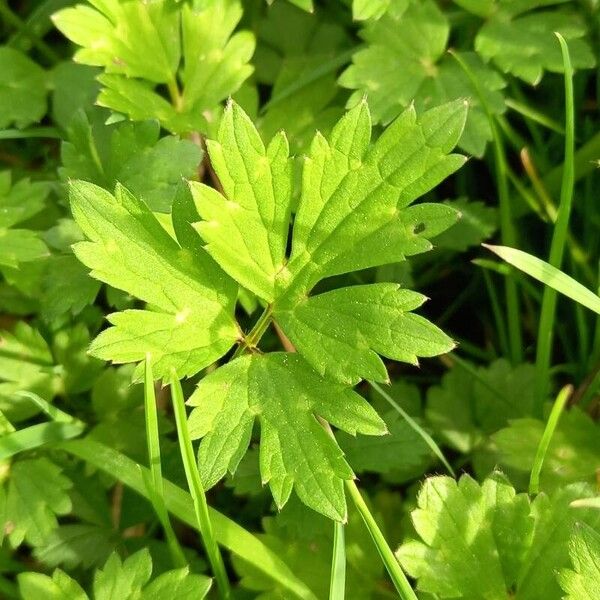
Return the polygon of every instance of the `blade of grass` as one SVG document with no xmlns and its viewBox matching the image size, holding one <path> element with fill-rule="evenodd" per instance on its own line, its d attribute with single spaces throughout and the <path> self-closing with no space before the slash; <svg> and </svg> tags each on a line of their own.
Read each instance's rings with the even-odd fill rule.
<svg viewBox="0 0 600 600">
<path fill-rule="evenodd" d="M 174 568 L 181 568 L 187 566 L 187 561 L 173 529 L 164 501 L 164 487 L 162 474 L 161 457 L 157 410 L 153 376 L 150 356 L 147 356 L 145 362 L 144 385 L 145 418 L 146 436 L 150 474 L 148 481 L 148 493 L 150 500 L 163 529 Z"/>
<path fill-rule="evenodd" d="M 495 119 L 491 112 L 478 80 L 464 61 L 458 54 L 450 52 L 461 67 L 473 85 L 481 105 L 485 112 L 492 132 L 495 171 L 497 188 L 499 202 L 501 238 L 503 243 L 512 246 L 516 245 L 516 231 L 513 220 L 509 192 L 506 155 L 503 141 Z M 518 291 L 514 276 L 508 276 L 505 283 L 505 289 L 510 357 L 513 364 L 520 364 L 523 359 L 523 348 Z"/>
<path fill-rule="evenodd" d="M 565 131 L 561 125 L 543 113 L 528 105 L 523 102 L 510 98 L 505 98 L 505 103 L 507 107 L 527 118 L 559 134 L 563 135 Z"/>
<path fill-rule="evenodd" d="M 40 127 L 33 127 L 24 130 L 12 129 L 8 129 L 0 130 L 0 140 L 13 139 L 42 138 L 49 138 L 60 139 L 61 135 L 57 128 L 51 127 L 46 127 L 42 126 Z"/>
<path fill-rule="evenodd" d="M 568 47 L 564 39 L 560 34 L 556 33 L 561 48 L 565 74 L 564 78 L 565 94 L 565 130 L 564 167 L 560 201 L 550 249 L 549 264 L 555 268 L 560 269 L 562 262 L 566 243 L 573 196 L 574 182 L 574 171 L 575 119 L 573 85 L 573 72 Z M 549 286 L 544 289 L 537 339 L 536 358 L 536 399 L 537 413 L 541 414 L 544 403 L 550 389 L 550 380 L 549 376 L 557 299 L 557 292 Z"/>
<path fill-rule="evenodd" d="M 453 477 L 457 477 L 452 467 L 445 457 L 442 451 L 427 431 L 426 431 L 376 382 L 369 381 L 370 386 L 388 402 L 402 417 L 417 434 L 422 438 L 432 451 L 439 459 L 451 475 Z"/>
<path fill-rule="evenodd" d="M 532 277 L 600 315 L 600 297 L 596 294 L 563 272 L 544 261 L 523 251 L 513 248 L 483 244 L 487 248 L 509 263 Z"/>
<path fill-rule="evenodd" d="M 388 573 L 400 597 L 404 600 L 417 600 L 417 597 L 399 563 L 386 541 L 382 533 L 359 490 L 356 484 L 353 480 L 346 480 L 346 486 L 353 502 L 360 514 L 373 540 Z"/>
<path fill-rule="evenodd" d="M 280 557 L 255 536 L 226 516 L 208 506 L 209 515 L 217 542 L 262 573 L 279 583 L 290 597 L 306 600 L 317 600 L 315 595 L 291 570 Z M 123 454 L 99 442 L 89 439 L 82 439 L 59 443 L 56 447 L 86 462 L 113 477 L 142 496 L 148 499 L 148 491 L 145 485 L 143 472 L 150 478 L 149 470 Z M 163 479 L 165 502 L 168 510 L 182 522 L 197 530 L 199 527 L 194 509 L 194 502 L 190 494 L 167 479 Z"/>
<path fill-rule="evenodd" d="M 344 524 L 335 521 L 333 522 L 334 532 L 334 536 L 333 551 L 331 573 L 329 599 L 332 600 L 345 600 L 346 557 L 345 548 L 345 535 Z"/>
<path fill-rule="evenodd" d="M 85 428 L 79 423 L 53 422 L 36 424 L 0 437 L 0 460 L 5 460 L 22 452 L 35 449 L 43 446 L 71 439 L 81 435 Z"/>
<path fill-rule="evenodd" d="M 193 499 L 198 526 L 207 556 L 217 583 L 220 598 L 227 599 L 231 597 L 231 592 L 229 582 L 221 554 L 215 538 L 206 498 L 198 470 L 187 423 L 187 418 L 182 388 L 177 373 L 173 370 L 171 380 L 171 392 L 180 450 L 189 489 Z"/>
<path fill-rule="evenodd" d="M 546 454 L 562 413 L 573 390 L 572 385 L 566 385 L 559 393 L 555 401 L 547 422 L 546 426 L 536 452 L 529 482 L 529 495 L 537 495 L 539 491 L 540 476 Z"/>
<path fill-rule="evenodd" d="M 29 399 L 34 403 L 47 415 L 55 422 L 79 424 L 84 429 L 85 425 L 86 424 L 60 409 L 35 393 L 27 391 L 21 391 L 14 394 L 15 396 Z"/>
</svg>

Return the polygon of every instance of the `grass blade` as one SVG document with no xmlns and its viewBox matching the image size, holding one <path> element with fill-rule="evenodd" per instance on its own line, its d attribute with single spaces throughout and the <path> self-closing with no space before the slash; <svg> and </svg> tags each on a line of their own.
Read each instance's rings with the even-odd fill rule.
<svg viewBox="0 0 600 600">
<path fill-rule="evenodd" d="M 564 39 L 560 34 L 556 33 L 562 52 L 565 75 L 565 135 L 564 166 L 559 207 L 551 244 L 548 264 L 560 270 L 566 243 L 573 196 L 574 182 L 575 110 L 574 112 L 573 73 L 568 47 Z M 542 408 L 550 389 L 550 368 L 554 330 L 557 299 L 557 293 L 552 287 L 546 287 L 544 291 L 538 330 L 536 354 L 536 401 L 538 413 L 542 413 Z"/>
<path fill-rule="evenodd" d="M 556 399 L 535 455 L 529 483 L 529 495 L 537 495 L 539 492 L 539 486 L 541 470 L 549 445 L 567 401 L 573 390 L 572 386 L 566 385 L 559 393 Z"/>
<path fill-rule="evenodd" d="M 356 484 L 353 480 L 346 480 L 346 486 L 352 499 L 364 522 L 373 540 L 388 573 L 400 597 L 404 600 L 417 600 L 417 597 L 399 563 L 386 541 L 381 531 L 368 507 L 365 502 Z"/>
<path fill-rule="evenodd" d="M 530 276 L 600 315 L 600 297 L 571 277 L 544 261 L 532 255 L 520 250 L 507 247 L 482 244 L 504 260 Z"/>
<path fill-rule="evenodd" d="M 341 522 L 333 521 L 334 531 L 334 537 L 330 587 L 329 600 L 345 600 L 346 558 L 345 547 L 345 531 L 344 526 Z"/>
<path fill-rule="evenodd" d="M 280 584 L 286 591 L 289 597 L 304 600 L 317 600 L 315 594 L 299 579 L 276 553 L 271 550 L 257 537 L 215 509 L 208 507 L 209 515 L 217 542 L 264 574 Z M 142 496 L 148 499 L 148 491 L 143 480 L 150 477 L 149 470 L 123 454 L 99 442 L 89 439 L 80 439 L 60 443 L 56 447 L 86 462 L 113 477 Z M 165 503 L 168 510 L 182 522 L 197 530 L 199 526 L 194 511 L 194 503 L 190 494 L 168 480 L 163 478 Z"/>
<path fill-rule="evenodd" d="M 405 411 L 379 384 L 370 381 L 369 383 L 373 389 L 383 397 L 403 418 L 416 433 L 422 438 L 432 451 L 439 459 L 451 475 L 454 479 L 456 475 L 452 467 L 445 457 L 442 451 L 427 431 L 426 431 Z"/>
<path fill-rule="evenodd" d="M 508 183 L 508 169 L 504 144 L 495 119 L 488 105 L 485 95 L 481 89 L 479 82 L 471 70 L 465 62 L 457 53 L 451 52 L 452 55 L 459 64 L 471 82 L 476 92 L 481 105 L 485 112 L 492 132 L 495 170 L 497 189 L 499 202 L 500 222 L 500 227 L 502 243 L 512 246 L 516 245 L 516 231 L 512 214 Z M 520 305 L 516 281 L 513 276 L 509 276 L 505 283 L 505 293 L 507 313 L 508 333 L 511 361 L 515 364 L 521 363 L 523 359 L 523 347 L 520 317 Z"/>
<path fill-rule="evenodd" d="M 5 460 L 24 451 L 31 450 L 50 444 L 67 440 L 77 437 L 84 431 L 84 427 L 78 423 L 50 422 L 37 424 L 5 435 L 0 438 L 0 460 Z"/>
<path fill-rule="evenodd" d="M 148 355 L 145 362 L 144 392 L 146 436 L 150 474 L 147 483 L 150 500 L 163 529 L 173 564 L 175 568 L 187 567 L 187 562 L 177 538 L 172 527 L 164 501 L 164 487 L 162 474 L 158 419 L 153 375 L 150 358 Z"/>
<path fill-rule="evenodd" d="M 218 588 L 221 598 L 226 599 L 231 598 L 231 592 L 229 582 L 221 554 L 216 541 L 205 495 L 200 478 L 188 428 L 184 397 L 178 375 L 173 371 L 171 382 L 171 393 L 181 454 L 189 489 L 192 496 L 199 530 Z"/>
</svg>

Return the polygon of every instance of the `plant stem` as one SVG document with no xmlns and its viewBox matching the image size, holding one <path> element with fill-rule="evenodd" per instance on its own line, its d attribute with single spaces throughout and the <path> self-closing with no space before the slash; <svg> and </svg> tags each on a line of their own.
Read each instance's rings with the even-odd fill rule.
<svg viewBox="0 0 600 600">
<path fill-rule="evenodd" d="M 529 495 L 537 495 L 539 491 L 540 476 L 543 463 L 553 435 L 556 429 L 558 422 L 566 404 L 573 390 L 572 385 L 566 385 L 559 393 L 554 404 L 544 431 L 536 452 L 529 482 Z"/>
<path fill-rule="evenodd" d="M 369 381 L 369 385 L 389 403 L 402 417 L 409 425 L 425 442 L 432 451 L 439 459 L 454 479 L 456 475 L 452 467 L 437 444 L 429 434 L 376 382 Z"/>
<path fill-rule="evenodd" d="M 417 597 L 411 586 L 398 561 L 386 541 L 381 531 L 368 507 L 365 502 L 356 484 L 353 480 L 346 480 L 345 483 L 349 493 L 367 528 L 372 538 L 384 564 L 400 597 L 404 600 L 417 600 Z"/>
<path fill-rule="evenodd" d="M 231 598 L 231 592 L 229 582 L 221 554 L 215 538 L 209 514 L 207 501 L 198 470 L 187 424 L 187 418 L 183 393 L 177 373 L 173 369 L 171 381 L 171 393 L 181 455 L 190 493 L 193 499 L 198 526 L 208 559 L 215 577 L 221 598 L 226 599 Z"/>
<path fill-rule="evenodd" d="M 148 485 L 149 496 L 154 509 L 164 531 L 174 568 L 187 567 L 187 562 L 173 529 L 164 500 L 164 486 L 162 472 L 157 410 L 153 376 L 150 357 L 148 355 L 145 362 L 144 390 L 146 436 L 150 474 Z"/>
<path fill-rule="evenodd" d="M 247 349 L 252 350 L 256 348 L 260 340 L 270 325 L 272 316 L 272 306 L 268 305 L 265 309 L 249 333 L 238 347 L 234 353 L 232 360 L 238 357 Z"/>
<path fill-rule="evenodd" d="M 564 79 L 565 85 L 565 159 L 560 201 L 550 249 L 549 264 L 558 269 L 561 267 L 568 233 L 568 227 L 572 203 L 574 183 L 574 142 L 575 128 L 573 84 L 573 71 L 570 59 L 568 47 L 564 39 L 557 33 L 563 56 L 565 75 Z M 541 415 L 546 398 L 550 388 L 549 373 L 551 358 L 557 298 L 557 291 L 547 286 L 544 289 L 538 330 L 536 356 L 536 411 Z"/>
</svg>

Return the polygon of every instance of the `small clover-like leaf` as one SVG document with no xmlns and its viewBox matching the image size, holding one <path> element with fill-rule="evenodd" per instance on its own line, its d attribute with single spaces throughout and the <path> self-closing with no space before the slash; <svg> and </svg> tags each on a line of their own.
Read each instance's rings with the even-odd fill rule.
<svg viewBox="0 0 600 600">
<path fill-rule="evenodd" d="M 229 471 L 233 472 L 247 449 L 256 417 L 261 428 L 260 469 L 263 483 L 269 483 L 275 501 L 280 508 L 286 503 L 293 488 L 304 503 L 332 519 L 345 520 L 346 510 L 342 480 L 352 478 L 353 474 L 334 438 L 329 435 L 318 421 L 318 416 L 352 434 L 380 435 L 386 432 L 385 424 L 363 398 L 348 388 L 321 378 L 297 354 L 271 353 L 239 358 L 204 378 L 188 402 L 195 408 L 190 417 L 189 425 L 193 436 L 203 438 L 199 451 L 199 468 L 205 485 L 210 488 Z"/>
</svg>

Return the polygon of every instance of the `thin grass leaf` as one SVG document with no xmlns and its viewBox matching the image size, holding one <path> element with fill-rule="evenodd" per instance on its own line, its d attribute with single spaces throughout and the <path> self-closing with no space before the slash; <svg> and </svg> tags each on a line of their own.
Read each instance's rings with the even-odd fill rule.
<svg viewBox="0 0 600 600">
<path fill-rule="evenodd" d="M 77 437 L 84 431 L 84 427 L 79 423 L 52 422 L 37 424 L 8 434 L 4 436 L 0 437 L 0 460 L 5 460 L 22 452 L 35 449 L 40 447 L 67 440 Z"/>
<path fill-rule="evenodd" d="M 268 548 L 262 541 L 242 527 L 210 506 L 208 510 L 217 542 L 267 576 L 271 577 L 281 585 L 291 597 L 303 600 L 317 600 L 315 595 L 292 571 L 277 554 Z M 148 499 L 148 493 L 142 473 L 147 473 L 146 477 L 150 476 L 148 469 L 108 446 L 90 439 L 81 439 L 61 443 L 56 447 L 88 463 L 113 477 L 142 496 Z M 194 511 L 194 502 L 190 494 L 168 480 L 163 479 L 166 508 L 182 522 L 197 530 L 199 526 Z"/>
<path fill-rule="evenodd" d="M 346 563 L 345 540 L 345 525 L 337 521 L 333 521 L 334 533 L 334 538 L 329 597 L 330 600 L 345 600 Z"/>
<path fill-rule="evenodd" d="M 214 575 L 216 580 L 220 597 L 226 600 L 231 597 L 231 592 L 229 582 L 220 551 L 215 538 L 206 498 L 195 458 L 187 423 L 187 418 L 183 393 L 177 373 L 173 369 L 171 381 L 171 392 L 179 444 L 189 489 L 193 499 L 198 528 Z"/>
<path fill-rule="evenodd" d="M 563 272 L 544 261 L 532 255 L 518 249 L 500 246 L 481 244 L 504 260 L 530 276 L 600 315 L 600 297 L 590 290 Z"/>
<path fill-rule="evenodd" d="M 508 169 L 504 144 L 495 119 L 489 107 L 485 96 L 478 80 L 464 60 L 457 53 L 451 52 L 472 83 L 489 122 L 492 133 L 493 143 L 495 172 L 500 214 L 500 226 L 501 238 L 504 244 L 516 245 L 516 231 L 512 215 L 508 183 Z M 515 278 L 510 276 L 505 281 L 505 292 L 507 312 L 508 335 L 511 359 L 514 364 L 522 363 L 523 353 L 523 347 L 520 317 L 519 300 Z"/>
<path fill-rule="evenodd" d="M 147 355 L 145 363 L 144 384 L 145 421 L 146 429 L 146 438 L 150 471 L 150 476 L 147 481 L 148 492 L 151 503 L 163 528 L 174 568 L 181 568 L 187 566 L 187 562 L 178 541 L 169 518 L 164 499 L 164 487 L 162 474 L 160 445 L 156 401 L 153 376 L 151 364 L 151 357 Z"/>
<path fill-rule="evenodd" d="M 456 474 L 452 467 L 444 455 L 440 448 L 433 439 L 400 405 L 378 384 L 374 382 L 369 382 L 373 389 L 385 399 L 405 420 L 414 431 L 418 433 L 436 456 L 437 456 L 452 477 L 456 477 Z"/>
<path fill-rule="evenodd" d="M 346 480 L 346 487 L 353 502 L 360 514 L 370 534 L 388 573 L 400 597 L 404 600 L 418 600 L 416 595 L 409 582 L 398 561 L 390 548 L 374 518 L 363 498 L 356 484 L 353 480 Z"/>
<path fill-rule="evenodd" d="M 560 269 L 568 236 L 568 227 L 573 197 L 574 183 L 575 121 L 573 81 L 573 69 L 570 58 L 568 47 L 564 39 L 560 34 L 556 33 L 561 48 L 564 66 L 565 106 L 565 125 L 564 166 L 560 200 L 557 217 L 554 227 L 548 263 L 555 268 Z M 536 379 L 537 411 L 541 412 L 550 388 L 550 378 L 549 374 L 554 330 L 557 298 L 557 291 L 547 286 L 544 290 L 537 338 L 536 359 Z"/>
<path fill-rule="evenodd" d="M 537 495 L 539 492 L 540 476 L 545 457 L 549 447 L 550 443 L 568 399 L 573 391 L 573 387 L 567 384 L 559 393 L 555 401 L 535 456 L 529 483 L 529 495 Z"/>
</svg>

